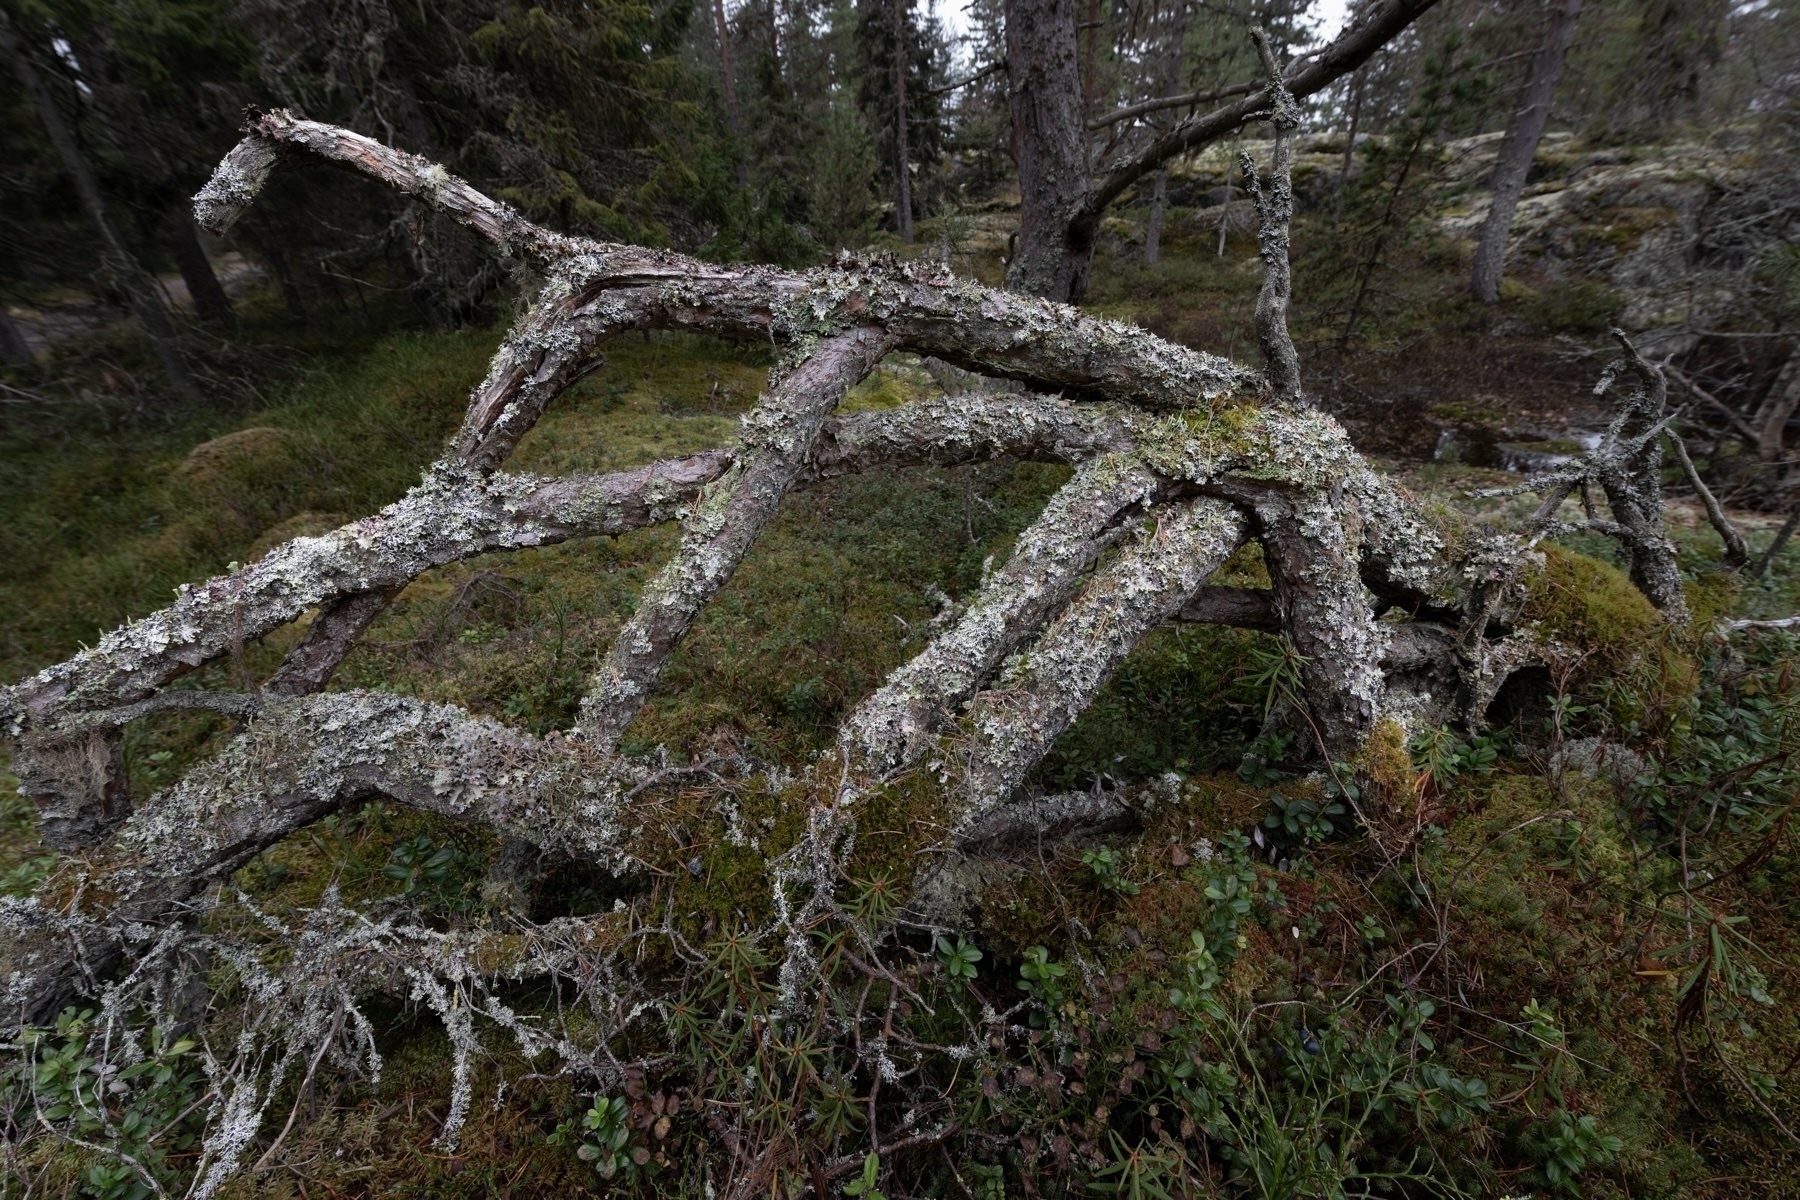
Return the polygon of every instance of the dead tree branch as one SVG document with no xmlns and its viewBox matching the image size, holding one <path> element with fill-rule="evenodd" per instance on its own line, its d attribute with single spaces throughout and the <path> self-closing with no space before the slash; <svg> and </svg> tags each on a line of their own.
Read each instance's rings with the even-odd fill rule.
<svg viewBox="0 0 1800 1200">
<path fill-rule="evenodd" d="M 1265 272 L 1256 307 L 1255 324 L 1275 401 L 1289 405 L 1303 402 L 1298 355 L 1288 329 L 1287 314 L 1291 293 L 1291 268 L 1289 260 L 1289 229 L 1295 207 L 1291 178 L 1292 140 L 1301 120 L 1301 111 L 1285 84 L 1266 31 L 1258 27 L 1250 31 L 1269 79 L 1266 92 L 1275 135 L 1268 191 L 1260 184 L 1252 157 L 1242 152 L 1239 164 L 1259 217 L 1260 254 Z"/>
<path fill-rule="evenodd" d="M 1258 372 L 1059 305 L 998 292 L 919 264 L 848 259 L 812 272 L 711 264 L 667 252 L 548 233 L 428 162 L 348 132 L 278 112 L 259 115 L 196 203 L 215 228 L 243 211 L 279 164 L 312 156 L 377 179 L 484 234 L 536 290 L 471 395 L 460 431 L 415 489 L 380 512 L 182 591 L 172 604 L 0 693 L 0 727 L 50 840 L 84 847 L 29 901 L 0 904 L 0 971 L 10 979 L 8 1023 L 40 1021 L 71 995 L 96 992 L 255 855 L 324 816 L 375 797 L 497 831 L 513 844 L 626 871 L 676 778 L 613 753 L 674 647 L 742 561 L 785 494 L 851 472 L 1018 456 L 1072 463 L 1074 475 L 942 633 L 857 705 L 839 730 L 840 751 L 803 780 L 809 834 L 784 871 L 813 871 L 805 912 L 783 908 L 789 931 L 831 902 L 825 872 L 862 801 L 922 770 L 936 779 L 938 811 L 925 822 L 943 848 L 1012 800 L 1031 771 L 1147 633 L 1173 620 L 1224 622 L 1283 633 L 1302 659 L 1302 704 L 1321 759 L 1353 762 L 1380 727 L 1473 712 L 1536 645 L 1517 623 L 1521 540 L 1439 526 L 1364 461 L 1332 418 L 1299 406 L 1299 370 L 1280 317 L 1286 274 L 1267 283 L 1273 404 Z M 538 738 L 453 708 L 386 694 L 319 691 L 389 600 L 420 575 L 459 559 L 674 522 L 683 526 L 679 547 L 607 654 L 572 729 Z M 608 339 L 651 328 L 775 344 L 781 362 L 732 446 L 608 475 L 547 478 L 503 473 L 504 460 L 556 398 L 597 366 Z M 119 725 L 168 706 L 205 705 L 241 722 L 219 753 L 131 812 L 118 764 Z M 1648 547 L 1660 529 L 1660 495 L 1641 484 L 1665 429 L 1659 373 L 1631 356 L 1640 385 L 1592 477 L 1608 487 L 1616 524 Z M 1039 394 L 949 397 L 884 412 L 834 415 L 837 404 L 886 354 L 901 348 L 1030 386 Z M 203 700 L 166 689 L 177 678 L 311 612 L 304 641 L 263 687 Z M 501 966 L 394 966 L 468 1039 L 470 981 Z M 1274 585 L 1268 592 L 1207 585 L 1246 540 L 1259 541 Z M 1285 265 L 1286 159 L 1278 147 L 1264 256 Z M 1291 131 L 1298 76 L 1283 83 L 1265 52 L 1280 143 Z M 307 1009 L 308 1030 L 341 1029 L 341 1009 Z M 1648 592 L 1667 581 L 1650 569 L 1634 573 Z M 799 996 L 807 976 L 793 961 L 785 975 Z"/>
</svg>

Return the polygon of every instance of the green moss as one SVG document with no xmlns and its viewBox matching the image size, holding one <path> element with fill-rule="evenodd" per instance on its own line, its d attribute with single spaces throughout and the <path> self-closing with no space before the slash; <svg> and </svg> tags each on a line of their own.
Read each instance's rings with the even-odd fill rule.
<svg viewBox="0 0 1800 1200">
<path fill-rule="evenodd" d="M 1635 659 L 1664 629 L 1667 623 L 1624 573 L 1611 565 L 1549 543 L 1541 545 L 1545 563 L 1527 573 L 1528 598 L 1521 615 L 1526 621 L 1536 622 L 1542 635 L 1589 655 L 1593 668 L 1618 668 Z"/>
<path fill-rule="evenodd" d="M 1385 796 L 1410 795 L 1416 788 L 1417 774 L 1408 745 L 1405 729 L 1393 718 L 1382 718 L 1372 731 L 1357 765 L 1360 773 Z"/>
<path fill-rule="evenodd" d="M 1690 611 L 1692 622 L 1696 628 L 1710 628 L 1731 613 L 1738 602 L 1743 585 L 1739 573 L 1715 570 L 1706 572 L 1693 579 L 1684 581 L 1684 594 Z"/>
<path fill-rule="evenodd" d="M 1530 320 L 1550 334 L 1579 335 L 1601 335 L 1617 321 L 1626 304 L 1624 296 L 1600 283 L 1577 280 L 1554 285 L 1528 296 L 1521 306 Z"/>
<path fill-rule="evenodd" d="M 1274 644 L 1270 635 L 1218 626 L 1155 630 L 1135 647 L 1120 669 L 1059 740 L 1034 775 L 1034 782 L 1053 791 L 1085 787 L 1098 778 L 1145 779 L 1167 771 L 1202 772 L 1234 766 L 1256 731 L 1262 709 L 1236 686 L 1258 648 Z M 1241 567 L 1251 578 L 1260 560 L 1246 560 Z"/>
</svg>

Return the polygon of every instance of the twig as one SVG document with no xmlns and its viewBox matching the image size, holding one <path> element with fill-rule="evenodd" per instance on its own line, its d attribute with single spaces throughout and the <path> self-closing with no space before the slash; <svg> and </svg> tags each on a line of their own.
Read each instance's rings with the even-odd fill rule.
<svg viewBox="0 0 1800 1200">
<path fill-rule="evenodd" d="M 1689 483 L 1700 497 L 1712 526 L 1719 532 L 1725 543 L 1724 563 L 1734 571 L 1749 562 L 1749 552 L 1742 536 L 1724 512 L 1717 499 L 1701 478 L 1679 433 L 1670 427 L 1665 434 Z"/>
<path fill-rule="evenodd" d="M 1750 573 L 1755 578 L 1765 577 L 1770 571 L 1774 561 L 1800 526 L 1800 506 L 1796 506 L 1769 546 L 1757 560 Z"/>
<path fill-rule="evenodd" d="M 1726 418 L 1736 432 L 1753 447 L 1760 441 L 1756 434 L 1744 421 L 1741 415 L 1710 392 L 1700 387 L 1694 379 L 1670 363 L 1663 363 L 1663 370 L 1673 376 L 1687 391 L 1717 411 Z"/>
<path fill-rule="evenodd" d="M 1767 620 L 1734 620 L 1723 623 L 1722 629 L 1729 632 L 1771 630 L 1782 630 L 1800 627 L 1800 616 L 1792 616 L 1784 618 Z"/>
</svg>

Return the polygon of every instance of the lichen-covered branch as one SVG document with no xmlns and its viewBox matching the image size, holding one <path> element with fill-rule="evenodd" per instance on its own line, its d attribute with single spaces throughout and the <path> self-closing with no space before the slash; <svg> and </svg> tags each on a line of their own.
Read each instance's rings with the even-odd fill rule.
<svg viewBox="0 0 1800 1200">
<path fill-rule="evenodd" d="M 1471 725 L 1506 673 L 1536 652 L 1529 630 L 1514 629 L 1525 540 L 1438 526 L 1358 455 L 1336 421 L 1304 406 L 1285 320 L 1286 145 L 1305 68 L 1284 80 L 1264 47 L 1279 144 L 1264 216 L 1267 275 L 1259 319 L 1269 376 L 1068 307 L 994 291 L 924 264 L 847 258 L 811 272 L 707 263 L 668 251 L 595 242 L 546 232 L 425 160 L 287 113 L 260 114 L 196 203 L 215 227 L 236 217 L 281 160 L 313 156 L 381 181 L 486 235 L 536 288 L 470 399 L 461 430 L 417 488 L 380 512 L 320 537 L 297 539 L 228 574 L 182 590 L 173 603 L 0 694 L 0 726 L 53 844 L 92 847 L 64 864 L 33 901 L 0 905 L 0 961 L 12 1020 L 41 1020 L 76 990 L 93 991 L 151 940 L 179 934 L 205 890 L 307 823 L 374 796 L 497 831 L 511 846 L 628 869 L 627 851 L 645 854 L 679 765 L 644 774 L 613 751 L 675 646 L 736 569 L 788 491 L 857 471 L 1015 456 L 1071 463 L 1076 469 L 1001 565 L 919 654 L 860 702 L 839 730 L 839 749 L 797 782 L 811 840 L 768 867 L 814 885 L 777 898 L 791 928 L 831 905 L 831 872 L 794 857 L 853 842 L 858 804 L 931 772 L 938 811 L 917 826 L 944 847 L 1016 796 L 1034 768 L 1147 632 L 1172 621 L 1220 622 L 1283 633 L 1300 663 L 1300 712 L 1326 760 L 1354 763 L 1384 721 L 1441 721 L 1458 707 Z M 682 541 L 607 654 L 571 731 L 537 738 L 451 708 L 396 696 L 320 691 L 388 601 L 425 571 L 471 556 L 682 521 Z M 733 446 L 613 474 L 546 479 L 500 471 L 520 440 L 621 332 L 657 328 L 773 344 L 782 363 Z M 1639 585 L 1662 604 L 1670 587 L 1655 473 L 1664 425 L 1658 372 L 1630 354 L 1640 386 L 1585 476 L 1550 481 L 1551 508 L 1584 480 L 1608 488 L 1614 526 L 1644 554 Z M 223 750 L 133 812 L 119 785 L 122 723 L 192 703 L 238 721 Z M 1035 394 L 961 395 L 876 413 L 832 414 L 849 389 L 896 348 L 1029 385 Z M 231 696 L 166 690 L 173 679 L 314 610 L 307 633 L 267 683 Z M 1207 586 L 1207 579 L 1250 537 L 1260 541 L 1273 590 Z M 469 1011 L 429 972 L 408 978 L 465 1033 Z M 1027 799 L 993 827 L 1025 828 L 1068 808 Z M 1375 26 L 1421 10 L 1426 0 L 1377 5 Z M 1359 32 L 1324 56 L 1365 53 L 1374 35 Z"/>
<path fill-rule="evenodd" d="M 825 478 L 888 465 L 960 465 L 1004 456 L 1074 463 L 1107 452 L 1127 453 L 1138 445 L 1134 428 L 1147 424 L 1142 416 L 1120 406 L 1076 403 L 1058 398 L 1022 395 L 972 395 L 941 398 L 899 408 L 849 415 L 827 423 L 816 443 L 807 470 L 807 476 Z"/>
<path fill-rule="evenodd" d="M 879 773 L 915 763 L 1008 654 L 1055 612 L 1070 594 L 1076 582 L 1129 527 L 1130 518 L 1163 493 L 1166 484 L 1134 458 L 1108 454 L 1085 464 L 1020 537 L 1008 562 L 987 581 L 967 610 L 914 659 L 891 674 L 881 688 L 860 703 L 841 728 L 840 738 L 852 759 Z"/>
<path fill-rule="evenodd" d="M 251 203 L 275 160 L 267 147 L 310 153 L 429 201 L 508 248 L 543 259 L 547 278 L 533 309 L 549 318 L 541 331 L 509 340 L 514 352 L 497 358 L 526 360 L 552 343 L 582 343 L 577 359 L 604 339 L 589 331 L 624 321 L 631 327 L 671 328 L 785 343 L 801 342 L 857 324 L 879 324 L 908 348 L 987 374 L 1154 407 L 1177 407 L 1254 387 L 1255 374 L 1219 357 L 1179 347 L 1131 326 L 1085 317 L 1070 307 L 989 289 L 913 262 L 841 260 L 837 265 L 804 273 L 706 263 L 676 253 L 549 234 L 432 164 L 345 130 L 275 111 L 252 118 L 248 138 L 223 164 L 196 199 L 197 217 L 215 222 Z M 492 401 L 473 404 L 464 440 L 500 416 Z"/>
<path fill-rule="evenodd" d="M 1373 604 L 1361 581 L 1356 547 L 1343 507 L 1328 490 L 1295 490 L 1229 477 L 1214 486 L 1254 510 L 1284 634 L 1298 657 L 1309 724 L 1324 756 L 1334 760 L 1347 760 L 1362 747 L 1384 710 L 1385 681 L 1380 664 L 1386 641 L 1376 627 Z"/>
<path fill-rule="evenodd" d="M 867 325 L 848 330 L 821 343 L 807 358 L 781 376 L 740 424 L 741 446 L 731 470 L 712 485 L 686 518 L 684 536 L 673 558 L 645 590 L 581 701 L 580 730 L 594 749 L 608 754 L 643 704 L 668 657 L 700 611 L 727 582 L 798 476 L 826 418 L 843 398 L 895 344 L 892 337 Z"/>
<path fill-rule="evenodd" d="M 959 832 L 981 813 L 1006 801 L 1060 735 L 1085 708 L 1145 634 L 1168 621 L 1245 540 L 1249 524 L 1238 507 L 1208 496 L 1159 508 L 1139 536 L 1101 570 L 1031 646 L 1009 659 L 994 685 L 976 696 L 967 720 L 967 742 L 958 748 L 960 785 L 955 794 L 962 811 L 948 814 L 950 826 Z"/>
<path fill-rule="evenodd" d="M 403 498 L 377 513 L 322 536 L 296 538 L 236 572 L 183 588 L 172 606 L 111 632 L 94 646 L 4 692 L 11 735 L 20 736 L 30 724 L 52 723 L 59 712 L 113 707 L 137 700 L 181 674 L 226 653 L 234 639 L 254 639 L 314 608 L 341 598 L 401 587 L 427 570 L 480 553 L 547 544 L 572 537 L 620 533 L 671 518 L 730 463 L 730 454 L 721 450 L 607 476 L 552 480 L 533 476 L 488 475 L 441 465 Z"/>
<path fill-rule="evenodd" d="M 344 128 L 303 119 L 286 110 L 250 114 L 243 130 L 250 135 L 229 153 L 193 201 L 197 222 L 215 234 L 223 234 L 255 200 L 282 159 L 300 151 L 380 181 L 404 195 L 420 200 L 492 241 L 505 254 L 546 263 L 577 251 L 581 240 L 558 235 L 532 223 L 505 204 L 493 200 L 429 160 L 391 148 Z"/>
<path fill-rule="evenodd" d="M 1689 617 L 1674 546 L 1665 529 L 1661 476 L 1662 446 L 1673 416 L 1666 411 L 1667 382 L 1661 368 L 1646 361 L 1622 331 L 1612 332 L 1624 354 L 1606 367 L 1593 393 L 1605 395 L 1621 374 L 1630 373 L 1637 381 L 1595 448 L 1571 464 L 1549 471 L 1518 487 L 1491 491 L 1488 496 L 1536 492 L 1543 500 L 1528 525 L 1538 536 L 1567 528 L 1554 517 L 1562 502 L 1575 491 L 1598 487 L 1606 497 L 1614 519 L 1602 522 L 1589 506 L 1588 519 L 1581 527 L 1608 534 L 1621 543 L 1629 559 L 1631 580 L 1671 622 L 1684 625 Z"/>
<path fill-rule="evenodd" d="M 131 924 L 158 926 L 178 919 L 191 900 L 280 839 L 346 806 L 377 797 L 482 826 L 559 853 L 616 866 L 619 862 L 617 817 L 626 778 L 566 738 L 540 740 L 457 709 L 386 694 L 332 693 L 293 699 L 269 699 L 224 750 L 151 799 L 121 825 L 104 853 L 66 865 L 44 888 L 50 895 L 67 892 L 71 872 L 104 880 L 102 888 L 78 888 L 63 916 L 79 915 L 89 965 L 98 973 Z M 8 1006 L 51 1014 L 79 979 L 66 956 L 37 961 L 34 945 L 50 926 L 28 906 L 0 907 L 0 964 L 10 975 Z"/>
</svg>

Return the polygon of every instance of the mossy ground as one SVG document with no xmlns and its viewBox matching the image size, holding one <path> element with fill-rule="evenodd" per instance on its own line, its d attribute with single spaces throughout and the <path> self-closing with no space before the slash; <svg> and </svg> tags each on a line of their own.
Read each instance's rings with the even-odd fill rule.
<svg viewBox="0 0 1800 1200">
<path fill-rule="evenodd" d="M 1261 722 L 1263 699 L 1244 684 L 1264 636 L 1228 630 L 1165 630 L 1150 637 L 1038 772 L 1046 789 L 1184 777 L 1115 841 L 1130 890 L 1104 887 L 1080 856 L 1103 839 L 1059 846 L 992 876 L 971 935 L 987 953 L 968 996 L 1012 1006 L 1021 959 L 1033 945 L 1082 964 L 1060 1019 L 1076 1049 L 1032 1041 L 986 1115 L 1063 1165 L 1110 1152 L 1107 1131 L 1148 1138 L 1172 1109 L 1136 1071 L 1169 1037 L 1168 988 L 1195 929 L 1216 938 L 1232 1011 L 1304 1012 L 1297 1028 L 1378 1027 L 1385 996 L 1437 996 L 1430 1061 L 1486 1085 L 1491 1107 L 1463 1124 L 1387 1133 L 1379 1152 L 1425 1146 L 1472 1195 L 1538 1190 L 1554 1113 L 1590 1114 L 1623 1148 L 1580 1178 L 1583 1195 L 1748 1197 L 1800 1190 L 1800 1161 L 1732 1073 L 1792 1126 L 1798 1107 L 1783 1065 L 1795 1040 L 1796 930 L 1785 904 L 1797 865 L 1785 840 L 1746 870 L 1794 748 L 1792 685 L 1775 642 L 1723 674 L 1729 702 L 1695 692 L 1717 646 L 1663 645 L 1642 603 L 1597 543 L 1550 549 L 1534 617 L 1595 655 L 1569 683 L 1577 711 L 1559 734 L 1633 738 L 1664 765 L 1655 780 L 1627 789 L 1549 766 L 1542 729 L 1520 730 L 1521 752 L 1455 777 L 1414 775 L 1404 744 L 1381 745 L 1382 833 L 1268 855 L 1230 846 L 1271 811 L 1271 794 L 1323 803 L 1320 780 L 1243 781 L 1231 773 Z M 394 499 L 439 450 L 498 335 L 395 332 L 319 357 L 237 410 L 134 413 L 99 406 L 61 430 L 10 428 L 1 505 L 0 664 L 14 677 L 64 656 L 96 631 L 160 606 L 174 586 Z M 682 758 L 741 753 L 799 769 L 825 748 L 845 709 L 920 645 L 942 595 L 966 596 L 1068 473 L 1055 466 L 1006 462 L 842 479 L 793 497 L 679 650 L 627 749 Z M 589 1098 L 501 1046 L 478 1068 L 477 1107 L 456 1153 L 433 1146 L 449 1087 L 446 1038 L 428 1012 L 377 1000 L 381 1085 L 326 1082 L 279 1102 L 299 1112 L 276 1165 L 237 1180 L 228 1195 L 516 1196 L 605 1192 L 593 1169 L 546 1137 Z M 566 725 L 597 657 L 673 544 L 668 529 L 457 563 L 411 585 L 340 672 L 338 686 L 395 688 L 543 731 Z M 769 365 L 762 351 L 661 335 L 615 343 L 603 369 L 562 400 L 518 451 L 521 471 L 613 470 L 721 443 Z M 806 789 L 770 787 L 727 796 L 702 788 L 674 793 L 643 850 L 652 872 L 628 882 L 573 868 L 555 871 L 530 899 L 536 918 L 603 912 L 648 890 L 697 944 L 767 916 L 766 857 L 799 837 Z M 480 882 L 495 839 L 397 806 L 373 805 L 288 840 L 238 875 L 259 905 L 309 907 L 334 883 L 353 902 L 392 896 L 410 843 L 455 852 L 414 899 L 436 921 L 480 919 Z M 1220 271 L 1204 230 L 1182 242 L 1177 221 L 1161 268 L 1101 264 L 1094 308 L 1244 358 L 1255 274 L 1238 268 L 1249 247 L 1234 235 Z M 1687 1031 L 1685 1075 L 1671 1029 L 1690 958 L 1656 956 L 1681 943 L 1694 896 L 1668 846 L 1686 805 L 1720 802 L 1719 774 L 1739 789 L 1691 852 L 1722 880 L 1700 899 L 1745 921 L 1772 1003 L 1714 990 L 1716 1039 Z M 850 873 L 866 895 L 908 872 L 936 791 L 925 773 L 867 804 Z M 1677 524 L 1698 612 L 1792 612 L 1794 552 L 1771 579 L 1733 588 L 1705 572 L 1717 548 L 1701 524 Z M 173 779 L 224 730 L 217 718 L 168 714 L 133 729 L 127 755 L 139 795 Z M 1448 511 L 1493 516 L 1466 493 L 1493 474 L 1447 464 L 1407 468 L 1407 478 Z M 28 814 L 12 803 L 0 840 L 10 890 L 26 891 L 42 869 Z M 898 362 L 857 389 L 853 406 L 889 406 L 926 393 L 930 377 Z M 1553 1014 L 1560 1050 L 1519 1041 L 1527 1004 Z M 75 1188 L 82 1155 L 46 1145 L 53 1187 Z M 295 634 L 288 629 L 247 650 L 249 668 L 267 671 Z M 676 1162 L 706 1134 L 684 1117 L 663 1147 Z M 506 998 L 522 1012 L 554 1008 L 549 991 L 522 986 Z M 1422 267 L 1394 302 L 1424 304 L 1432 272 Z M 910 1194 L 957 1194 L 949 1177 L 924 1172 Z M 1226 921 L 1220 895 L 1240 886 L 1250 907 Z M 1009 1189 L 1035 1168 L 1001 1154 Z M 695 1180 L 674 1167 L 657 1184 L 669 1195 Z M 1253 555 L 1232 568 L 1239 582 L 1262 582 Z M 226 662 L 195 681 L 226 684 L 238 667 Z"/>
</svg>

